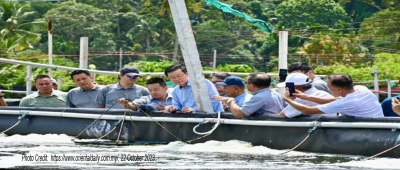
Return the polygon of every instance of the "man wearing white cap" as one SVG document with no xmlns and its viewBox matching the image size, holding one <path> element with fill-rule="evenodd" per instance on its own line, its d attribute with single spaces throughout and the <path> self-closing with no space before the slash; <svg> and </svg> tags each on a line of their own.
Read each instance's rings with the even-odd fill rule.
<svg viewBox="0 0 400 170">
<path fill-rule="evenodd" d="M 325 91 L 319 90 L 312 86 L 312 80 L 310 80 L 308 76 L 302 73 L 292 73 L 287 77 L 285 82 L 290 82 L 294 83 L 295 87 L 295 89 L 305 94 L 306 95 L 319 97 L 324 98 L 333 98 L 333 96 Z M 281 111 L 279 115 L 283 117 L 287 117 L 290 118 L 298 116 L 303 114 L 303 113 L 297 110 L 290 105 L 289 105 Z M 311 101 L 305 100 L 299 98 L 294 95 L 292 98 L 296 102 L 300 103 L 307 106 L 316 106 L 319 104 Z M 323 116 L 336 116 L 336 113 L 332 113 L 330 114 L 326 114 Z"/>
<path fill-rule="evenodd" d="M 286 91 L 284 96 L 284 100 L 294 108 L 306 114 L 315 114 L 328 113 L 339 112 L 343 115 L 347 116 L 364 117 L 384 117 L 382 109 L 375 95 L 368 89 L 364 86 L 354 86 L 353 81 L 350 75 L 344 74 L 336 74 L 328 77 L 328 87 L 332 94 L 335 98 L 324 98 L 313 96 L 301 94 L 297 94 L 295 96 L 303 99 L 312 101 L 316 103 L 320 103 L 322 105 L 314 106 L 307 106 L 292 100 L 288 94 L 288 90 Z"/>
<path fill-rule="evenodd" d="M 56 80 L 52 78 L 51 79 L 52 83 L 52 87 L 54 90 L 58 90 L 58 85 Z"/>
</svg>

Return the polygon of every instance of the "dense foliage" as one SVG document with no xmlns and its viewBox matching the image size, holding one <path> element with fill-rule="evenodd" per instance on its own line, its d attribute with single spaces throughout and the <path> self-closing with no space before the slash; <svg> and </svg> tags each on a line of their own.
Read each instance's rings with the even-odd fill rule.
<svg viewBox="0 0 400 170">
<path fill-rule="evenodd" d="M 48 42 L 47 21 L 51 20 L 53 24 L 53 42 L 54 64 L 77 67 L 78 63 L 80 37 L 89 37 L 89 64 L 99 70 L 115 71 L 119 69 L 119 56 L 122 55 L 122 64 L 139 67 L 145 72 L 160 72 L 173 63 L 184 63 L 179 49 L 174 25 L 167 0 L 65 0 L 57 2 L 33 2 L 0 1 L 0 57 L 43 63 L 47 63 Z M 232 4 L 233 8 L 255 18 L 267 21 L 277 30 L 289 30 L 288 63 L 299 61 L 310 63 L 318 74 L 350 73 L 357 80 L 372 80 L 371 71 L 378 67 L 380 79 L 398 79 L 400 72 L 398 65 L 400 45 L 400 1 L 396 0 L 296 0 L 274 1 L 238 0 L 220 0 L 225 3 Z M 278 72 L 278 36 L 261 31 L 256 25 L 247 22 L 243 19 L 223 12 L 211 6 L 206 5 L 203 0 L 185 0 L 190 17 L 200 57 L 204 70 L 211 70 L 214 52 L 216 49 L 218 70 L 233 72 Z M 0 85 L 8 87 L 12 85 L 23 85 L 26 79 L 26 66 L 0 63 Z M 55 70 L 53 76 L 62 78 L 64 91 L 73 86 L 67 71 Z M 118 81 L 116 76 L 96 75 L 96 82 L 107 84 Z M 34 75 L 47 73 L 47 69 L 35 68 Z M 138 83 L 145 83 L 146 77 Z"/>
</svg>

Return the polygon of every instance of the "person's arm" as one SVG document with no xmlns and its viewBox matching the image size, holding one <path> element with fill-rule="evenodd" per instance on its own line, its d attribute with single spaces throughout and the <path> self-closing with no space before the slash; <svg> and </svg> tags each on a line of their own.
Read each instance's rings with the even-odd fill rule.
<svg viewBox="0 0 400 170">
<path fill-rule="evenodd" d="M 308 114 L 318 114 L 325 113 L 321 111 L 317 106 L 313 106 L 311 107 L 298 103 L 294 101 L 289 98 L 284 97 L 284 100 L 290 105 L 297 110 L 303 113 Z"/>
<path fill-rule="evenodd" d="M 98 108 L 105 108 L 106 102 L 106 94 L 108 87 L 109 86 L 102 88 L 98 93 L 96 97 L 95 101 L 98 105 Z"/>
<path fill-rule="evenodd" d="M 219 96 L 219 93 L 214 84 L 213 85 L 211 81 L 206 81 L 206 84 L 209 92 L 209 96 L 211 96 L 211 101 L 214 113 L 215 112 L 224 112 L 224 110 L 222 102 L 220 101 L 213 100 L 212 96 Z"/>
<path fill-rule="evenodd" d="M 296 90 L 296 93 L 294 93 L 295 96 L 301 99 L 311 101 L 318 104 L 324 104 L 329 103 L 336 100 L 337 98 L 332 97 L 326 98 L 325 98 L 314 96 L 307 95 L 298 90 Z"/>
<path fill-rule="evenodd" d="M 8 106 L 3 97 L 1 91 L 0 92 L 0 106 Z"/>
<path fill-rule="evenodd" d="M 392 108 L 394 112 L 400 116 L 400 102 L 395 96 L 392 100 Z"/>
<path fill-rule="evenodd" d="M 211 96 L 217 101 L 220 101 L 224 103 L 228 103 L 227 104 L 232 114 L 236 117 L 242 117 L 247 115 L 241 111 L 241 107 L 239 107 L 234 99 L 234 98 L 229 97 L 225 97 L 219 96 L 213 95 L 215 96 Z"/>
<path fill-rule="evenodd" d="M 29 107 L 28 101 L 29 102 L 28 100 L 30 99 L 22 98 L 20 102 L 19 107 Z"/>
<path fill-rule="evenodd" d="M 285 113 L 282 111 L 278 114 L 282 117 L 286 117 Z"/>
</svg>

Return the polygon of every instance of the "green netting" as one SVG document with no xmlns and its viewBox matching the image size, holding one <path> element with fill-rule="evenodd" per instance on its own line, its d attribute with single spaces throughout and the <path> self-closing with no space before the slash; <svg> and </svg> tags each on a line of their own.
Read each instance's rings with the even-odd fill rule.
<svg viewBox="0 0 400 170">
<path fill-rule="evenodd" d="M 256 23 L 259 28 L 263 30 L 272 34 L 274 31 L 274 30 L 269 24 L 264 21 L 259 19 L 255 19 L 249 16 L 231 8 L 233 6 L 231 5 L 220 2 L 217 0 L 205 0 L 205 1 L 207 5 L 212 4 L 212 5 L 226 13 L 230 13 L 237 16 L 245 18 L 248 21 L 252 23 Z"/>
</svg>

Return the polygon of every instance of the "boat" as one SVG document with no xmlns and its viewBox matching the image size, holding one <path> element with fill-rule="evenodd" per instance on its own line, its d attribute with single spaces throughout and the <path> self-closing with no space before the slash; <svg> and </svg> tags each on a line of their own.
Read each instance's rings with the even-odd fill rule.
<svg viewBox="0 0 400 170">
<path fill-rule="evenodd" d="M 49 134 L 64 134 L 76 137 L 77 143 L 85 143 L 85 139 L 94 139 L 88 144 L 92 144 L 97 139 L 102 139 L 110 141 L 118 141 L 113 144 L 163 144 L 175 141 L 181 141 L 191 143 L 205 142 L 211 140 L 223 141 L 238 140 L 250 142 L 255 146 L 261 145 L 274 149 L 287 150 L 299 145 L 295 150 L 300 151 L 323 153 L 370 156 L 378 153 L 400 144 L 400 117 L 373 118 L 353 117 L 302 116 L 294 118 L 284 118 L 277 115 L 266 114 L 255 117 L 236 118 L 230 113 L 205 113 L 201 112 L 190 114 L 180 113 L 154 112 L 148 113 L 140 111 L 129 111 L 122 109 L 109 109 L 46 108 L 12 107 L 0 107 L 0 131 L 8 129 L 6 135 Z M 388 151 L 379 156 L 400 158 L 400 147 Z"/>
</svg>

